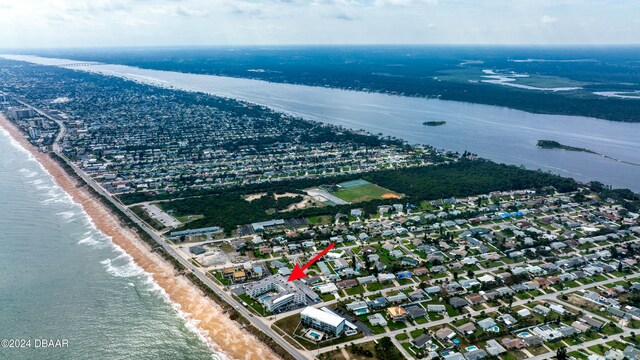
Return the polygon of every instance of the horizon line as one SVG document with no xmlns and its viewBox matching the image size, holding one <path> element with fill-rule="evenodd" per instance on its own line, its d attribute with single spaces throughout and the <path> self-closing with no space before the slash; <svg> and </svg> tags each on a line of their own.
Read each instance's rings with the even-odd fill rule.
<svg viewBox="0 0 640 360">
<path fill-rule="evenodd" d="M 616 43 L 612 44 L 600 43 L 572 43 L 562 44 L 540 43 L 506 43 L 502 44 L 498 43 L 484 43 L 480 44 L 466 43 L 404 43 L 400 44 L 380 43 L 335 43 L 331 44 L 317 43 L 313 44 L 293 43 L 288 44 L 199 44 L 177 45 L 115 45 L 81 46 L 27 47 L 0 47 L 0 51 L 37 50 L 90 50 L 113 49 L 174 48 L 231 48 L 235 47 L 250 48 L 263 47 L 272 48 L 295 47 L 404 47 L 497 47 L 521 47 L 574 48 L 580 47 L 585 48 L 626 47 L 640 47 L 640 43 Z"/>
</svg>

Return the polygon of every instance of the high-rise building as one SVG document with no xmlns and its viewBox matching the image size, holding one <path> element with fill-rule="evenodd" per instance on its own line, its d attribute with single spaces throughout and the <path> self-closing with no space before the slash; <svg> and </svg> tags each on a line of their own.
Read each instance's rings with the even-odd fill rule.
<svg viewBox="0 0 640 360">
<path fill-rule="evenodd" d="M 9 108 L 8 113 L 10 117 L 16 120 L 28 118 L 35 116 L 35 112 L 31 109 L 27 108 L 19 108 L 11 107 L 13 108 Z"/>
<path fill-rule="evenodd" d="M 41 132 L 39 128 L 35 127 L 29 127 L 28 131 L 29 133 L 30 138 L 34 139 L 38 139 L 40 136 Z"/>
</svg>

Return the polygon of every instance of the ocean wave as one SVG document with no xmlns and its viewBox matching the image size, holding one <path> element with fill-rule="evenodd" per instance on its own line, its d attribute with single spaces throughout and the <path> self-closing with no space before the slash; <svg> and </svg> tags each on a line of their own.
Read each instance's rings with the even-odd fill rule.
<svg viewBox="0 0 640 360">
<path fill-rule="evenodd" d="M 88 236 L 78 241 L 77 244 L 81 245 L 85 245 L 98 249 L 104 248 L 105 244 L 92 236 Z"/>
<path fill-rule="evenodd" d="M 182 306 L 179 304 L 172 301 L 166 291 L 156 283 L 151 274 L 146 273 L 148 276 L 146 282 L 152 286 L 152 290 L 160 295 L 166 303 L 170 305 L 180 318 L 185 322 L 185 326 L 188 330 L 197 335 L 200 340 L 208 346 L 212 353 L 212 359 L 217 360 L 227 360 L 229 359 L 213 341 L 208 334 L 199 327 L 200 320 L 195 319 L 188 313 L 182 310 Z"/>
<path fill-rule="evenodd" d="M 79 214 L 75 211 L 63 211 L 61 212 L 56 213 L 56 215 L 60 216 L 64 219 L 70 219 Z"/>
<path fill-rule="evenodd" d="M 48 190 L 45 194 L 46 198 L 39 203 L 44 205 L 51 204 L 57 204 L 78 205 L 71 197 L 71 196 L 62 190 L 56 185 L 54 186 L 48 186 Z"/>
<path fill-rule="evenodd" d="M 148 286 L 148 290 L 157 294 L 176 311 L 177 315 L 185 321 L 186 328 L 193 332 L 204 343 L 210 348 L 213 360 L 223 360 L 228 359 L 208 336 L 205 332 L 198 328 L 198 322 L 182 310 L 179 304 L 172 302 L 165 290 L 154 280 L 152 275 L 136 264 L 132 257 L 128 254 L 109 237 L 103 234 L 96 226 L 93 220 L 70 195 L 56 184 L 39 190 L 48 190 L 45 194 L 47 198 L 41 201 L 42 204 L 65 203 L 78 207 L 81 211 L 63 211 L 56 214 L 66 219 L 70 219 L 77 215 L 82 215 L 90 229 L 84 233 L 85 237 L 77 243 L 95 246 L 101 243 L 94 237 L 106 239 L 105 244 L 111 245 L 116 253 L 120 253 L 115 258 L 99 261 L 110 275 L 120 278 L 138 278 Z M 30 170 L 26 168 L 19 170 L 25 177 L 29 178 L 44 174 L 55 182 L 53 177 L 39 161 L 4 129 L 0 127 L 0 132 L 7 136 L 12 147 L 28 156 L 28 161 L 34 161 L 42 172 Z M 35 180 L 32 185 L 43 185 L 45 181 Z M 135 287 L 135 283 L 127 282 L 128 286 Z"/>
<path fill-rule="evenodd" d="M 40 174 L 36 171 L 34 171 L 29 169 L 24 168 L 19 170 L 19 172 L 23 174 L 23 177 L 28 178 L 32 178 L 37 176 Z"/>
<path fill-rule="evenodd" d="M 8 131 L 3 128 L 0 128 L 0 132 L 4 135 L 9 139 L 9 144 L 15 149 L 26 154 L 29 158 L 29 160 L 34 159 L 35 161 L 35 157 L 17 141 L 11 135 Z"/>
<path fill-rule="evenodd" d="M 136 277 L 143 275 L 145 273 L 143 269 L 133 262 L 129 261 L 122 265 L 114 265 L 112 259 L 107 259 L 100 262 L 105 266 L 107 273 L 115 277 L 125 278 Z"/>
</svg>

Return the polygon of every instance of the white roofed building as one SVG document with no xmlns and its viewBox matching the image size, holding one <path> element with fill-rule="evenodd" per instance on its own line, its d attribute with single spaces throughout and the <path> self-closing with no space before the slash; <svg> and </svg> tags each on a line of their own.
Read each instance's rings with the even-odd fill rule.
<svg viewBox="0 0 640 360">
<path fill-rule="evenodd" d="M 333 335 L 334 336 L 338 336 L 344 330 L 345 324 L 345 319 L 332 313 L 323 311 L 312 307 L 306 307 L 300 314 L 302 323 L 311 327 Z"/>
</svg>

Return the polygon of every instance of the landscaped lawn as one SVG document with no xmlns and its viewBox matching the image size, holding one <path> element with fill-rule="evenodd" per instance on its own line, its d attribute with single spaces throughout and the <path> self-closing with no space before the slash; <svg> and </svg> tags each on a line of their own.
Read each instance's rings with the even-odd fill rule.
<svg viewBox="0 0 640 360">
<path fill-rule="evenodd" d="M 227 286 L 232 284 L 233 283 L 229 280 L 224 278 L 223 277 L 221 272 L 215 272 L 214 277 L 223 285 Z"/>
<path fill-rule="evenodd" d="M 270 312 L 266 312 L 261 304 L 247 295 L 243 294 L 238 296 L 239 298 L 245 302 L 255 311 L 260 315 L 262 316 L 270 314 Z"/>
<path fill-rule="evenodd" d="M 598 354 L 603 355 L 609 348 L 607 347 L 603 344 L 598 344 L 600 345 L 595 345 L 588 347 L 588 349 Z"/>
<path fill-rule="evenodd" d="M 577 359 L 583 360 L 587 360 L 589 356 L 579 351 L 571 351 L 573 352 L 569 352 L 568 355 Z"/>
<path fill-rule="evenodd" d="M 527 355 L 520 351 L 509 351 L 503 355 L 502 359 L 505 360 L 521 360 L 526 358 L 528 356 Z"/>
<path fill-rule="evenodd" d="M 357 286 L 350 288 L 345 289 L 346 293 L 349 295 L 355 295 L 364 293 L 365 291 L 364 287 L 361 285 L 357 285 Z"/>
<path fill-rule="evenodd" d="M 610 323 L 603 327 L 602 332 L 603 333 L 607 335 L 612 335 L 620 333 L 624 332 L 623 331 L 622 329 L 616 326 L 612 323 Z"/>
<path fill-rule="evenodd" d="M 616 341 L 614 340 L 607 343 L 606 344 L 611 347 L 614 348 L 618 349 L 623 350 L 629 345 L 618 341 Z"/>
<path fill-rule="evenodd" d="M 327 293 L 329 294 L 324 294 L 320 295 L 321 299 L 325 302 L 335 300 L 335 295 L 331 293 Z"/>
<path fill-rule="evenodd" d="M 549 348 L 550 349 L 554 351 L 564 346 L 564 344 L 560 341 L 550 341 L 545 343 Z"/>
<path fill-rule="evenodd" d="M 531 347 L 527 347 L 527 349 L 531 354 L 536 355 L 541 355 L 547 353 L 548 351 L 545 347 L 541 346 L 529 346 Z"/>
<path fill-rule="evenodd" d="M 401 343 L 401 344 L 406 351 L 410 354 L 416 353 L 415 352 L 412 348 L 412 347 L 411 343 L 410 343 L 404 342 L 406 343 Z"/>
<path fill-rule="evenodd" d="M 601 335 L 598 333 L 594 331 L 588 331 L 582 334 L 587 340 L 593 340 L 601 338 Z"/>
<path fill-rule="evenodd" d="M 402 329 L 406 328 L 406 324 L 405 323 L 401 321 L 399 322 L 389 321 L 388 324 L 389 329 L 393 331 L 394 330 Z"/>
<path fill-rule="evenodd" d="M 446 310 L 449 316 L 451 317 L 459 315 L 459 311 L 455 309 L 450 305 L 449 304 L 445 304 Z"/>
<path fill-rule="evenodd" d="M 401 341 L 404 340 L 408 339 L 408 335 L 404 333 L 401 333 L 395 336 L 396 339 Z"/>
<path fill-rule="evenodd" d="M 368 291 L 371 292 L 380 290 L 394 286 L 393 283 L 389 282 L 390 283 L 382 283 L 374 282 L 376 283 L 371 283 L 366 285 Z"/>
<path fill-rule="evenodd" d="M 579 284 L 574 280 L 572 280 L 564 283 L 570 288 L 572 288 L 580 286 L 580 284 Z"/>
</svg>

